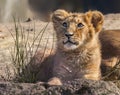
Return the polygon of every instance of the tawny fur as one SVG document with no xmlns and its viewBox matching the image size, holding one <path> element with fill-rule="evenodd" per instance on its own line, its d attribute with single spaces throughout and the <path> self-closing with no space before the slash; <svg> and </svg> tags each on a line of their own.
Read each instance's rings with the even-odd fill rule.
<svg viewBox="0 0 120 95">
<path fill-rule="evenodd" d="M 100 35 L 99 39 L 100 38 L 102 46 L 102 51 L 103 59 L 106 59 L 114 57 L 120 57 L 120 30 L 104 30 L 100 33 L 99 37 Z"/>
<path fill-rule="evenodd" d="M 102 69 L 102 75 L 105 75 L 109 73 L 109 72 L 116 64 L 120 59 L 120 30 L 102 30 L 100 33 L 99 37 L 101 44 L 102 60 L 102 65 L 101 63 Z M 53 72 L 52 68 L 53 70 L 53 60 L 55 57 L 54 52 L 55 54 L 55 50 L 54 49 L 52 54 L 51 56 L 49 52 L 48 51 L 47 49 L 48 54 L 45 53 L 44 61 L 42 63 L 41 58 L 43 56 L 43 52 L 42 51 L 38 51 L 37 55 L 35 55 L 31 62 L 32 63 L 31 68 L 32 68 L 31 71 L 35 73 L 39 72 L 38 73 L 36 79 L 36 80 L 41 81 L 47 82 L 49 78 L 53 77 L 52 72 Z M 107 76 L 107 80 L 109 80 L 120 79 L 120 73 L 119 68 L 118 70 L 108 77 Z M 51 51 L 50 49 L 49 51 Z M 46 58 L 47 57 L 49 58 Z M 28 73 L 27 74 L 28 76 Z"/>
<path fill-rule="evenodd" d="M 103 20 L 103 16 L 100 12 L 96 11 L 90 11 L 84 14 L 78 13 L 69 13 L 63 10 L 58 10 L 53 13 L 52 20 L 57 36 L 57 50 L 53 51 L 52 55 L 47 54 L 42 62 L 40 58 L 43 56 L 42 51 L 38 52 L 38 54 L 34 56 L 33 61 L 31 61 L 33 70 L 31 71 L 39 70 L 39 71 L 36 76 L 37 80 L 46 82 L 47 80 L 49 85 L 62 85 L 62 81 L 63 82 L 79 78 L 83 78 L 95 80 L 99 80 L 100 78 L 100 67 L 101 61 L 102 63 L 102 67 L 105 68 L 101 70 L 105 71 L 103 73 L 108 71 L 107 67 L 114 67 L 118 61 L 120 57 L 120 30 L 103 30 L 101 31 L 104 19 Z M 78 47 L 74 46 L 73 47 L 69 44 L 65 46 L 63 45 L 63 41 L 67 39 L 65 35 L 66 30 L 69 33 L 74 33 L 72 40 L 76 41 L 80 41 Z M 84 27 L 81 29 L 77 29 L 76 26 L 79 23 L 84 23 Z M 63 22 L 67 22 L 70 24 L 68 28 L 63 27 Z M 101 60 L 101 52 L 102 52 L 102 58 L 102 62 Z M 100 39 L 101 45 L 102 46 L 100 46 L 99 38 Z M 35 66 L 34 62 L 35 63 L 37 64 Z M 101 51 L 100 51 L 100 47 L 101 47 Z M 76 23 L 71 23 L 74 22 Z"/>
<path fill-rule="evenodd" d="M 84 14 L 78 13 L 71 13 L 67 12 L 64 10 L 58 10 L 53 13 L 52 18 L 53 25 L 56 32 L 57 38 L 57 48 L 54 59 L 53 64 L 54 64 L 53 69 L 53 77 L 57 77 L 61 82 L 65 82 L 71 80 L 82 78 L 94 80 L 99 80 L 101 75 L 100 72 L 101 56 L 100 45 L 98 37 L 100 31 L 101 31 L 104 19 L 102 13 L 101 13 L 97 11 L 90 11 Z M 56 84 L 56 81 L 55 84 L 55 85 L 60 85 L 63 83 L 60 83 Z M 70 35 L 72 36 L 67 36 L 65 35 Z M 68 25 L 63 25 L 66 24 Z"/>
<path fill-rule="evenodd" d="M 105 65 L 110 67 L 114 67 L 116 64 L 120 59 L 120 30 L 104 30 L 100 33 L 99 37 L 102 45 L 102 63 Z"/>
<path fill-rule="evenodd" d="M 103 77 L 110 73 L 110 70 L 112 70 L 120 60 L 120 30 L 104 30 L 100 33 L 99 37 L 101 42 L 102 50 L 102 63 L 101 65 L 102 69 L 102 73 Z M 111 80 L 120 79 L 120 70 L 118 69 L 116 69 L 115 72 L 111 73 L 107 78 L 107 80 Z M 119 68 L 119 66 L 116 67 Z"/>
</svg>

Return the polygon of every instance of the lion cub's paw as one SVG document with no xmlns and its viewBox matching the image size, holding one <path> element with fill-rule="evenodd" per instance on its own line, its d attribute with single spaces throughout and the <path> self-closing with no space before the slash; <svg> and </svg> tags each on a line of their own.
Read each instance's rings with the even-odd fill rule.
<svg viewBox="0 0 120 95">
<path fill-rule="evenodd" d="M 62 85 L 62 83 L 60 79 L 56 77 L 51 78 L 50 81 L 49 79 L 47 84 L 50 85 Z"/>
<path fill-rule="evenodd" d="M 97 76 L 100 74 L 88 74 L 84 75 L 85 80 L 86 79 L 95 80 L 100 80 L 100 76 Z"/>
</svg>

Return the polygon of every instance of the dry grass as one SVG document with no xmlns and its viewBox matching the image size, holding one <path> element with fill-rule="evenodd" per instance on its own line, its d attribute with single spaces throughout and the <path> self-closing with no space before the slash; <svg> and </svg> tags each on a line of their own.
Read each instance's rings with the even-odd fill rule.
<svg viewBox="0 0 120 95">
<path fill-rule="evenodd" d="M 28 69 L 27 66 L 30 61 L 37 52 L 40 46 L 43 35 L 48 25 L 48 24 L 42 29 L 40 31 L 36 36 L 35 26 L 34 25 L 33 32 L 34 32 L 33 35 L 32 42 L 29 41 L 30 37 L 29 30 L 32 28 L 29 28 L 27 33 L 25 33 L 25 30 L 23 26 L 21 25 L 19 20 L 16 21 L 16 19 L 14 19 L 14 23 L 15 27 L 14 25 L 15 33 L 15 37 L 11 31 L 9 31 L 14 40 L 14 48 L 13 48 L 10 50 L 11 58 L 12 63 L 14 67 L 15 81 L 24 82 L 34 82 L 36 81 L 35 76 L 36 75 L 32 73 L 29 71 L 29 67 Z M 37 44 L 38 42 L 37 48 L 35 45 L 36 41 L 38 41 Z M 27 75 L 26 77 L 26 73 L 27 73 L 28 76 L 29 75 L 29 79 Z M 27 69 L 27 72 L 25 72 L 23 71 L 26 71 Z M 48 43 L 47 41 L 46 43 Z"/>
</svg>

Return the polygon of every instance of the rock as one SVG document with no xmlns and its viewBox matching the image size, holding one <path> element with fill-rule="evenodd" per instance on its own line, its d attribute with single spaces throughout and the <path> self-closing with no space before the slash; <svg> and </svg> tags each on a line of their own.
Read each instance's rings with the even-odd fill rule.
<svg viewBox="0 0 120 95">
<path fill-rule="evenodd" d="M 36 95 L 36 93 L 40 93 L 46 89 L 44 87 L 39 85 L 39 84 L 25 83 L 20 83 L 6 82 L 0 82 L 0 95 L 31 95 L 35 94 Z"/>
<path fill-rule="evenodd" d="M 41 85 L 38 83 L 32 84 L 34 83 L 21 83 L 5 82 L 0 82 L 0 95 L 120 95 L 120 89 L 118 89 L 116 85 L 114 83 L 110 82 L 100 81 L 96 81 L 80 79 L 81 80 L 75 80 L 70 82 L 70 81 L 66 83 L 62 86 L 49 86 Z"/>
</svg>

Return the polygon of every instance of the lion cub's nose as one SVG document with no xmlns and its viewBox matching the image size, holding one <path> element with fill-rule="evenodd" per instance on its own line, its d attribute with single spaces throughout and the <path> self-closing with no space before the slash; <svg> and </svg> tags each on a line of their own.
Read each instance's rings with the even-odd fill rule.
<svg viewBox="0 0 120 95">
<path fill-rule="evenodd" d="M 70 37 L 74 35 L 72 32 L 67 32 L 66 31 L 65 36 L 69 38 Z"/>
</svg>

